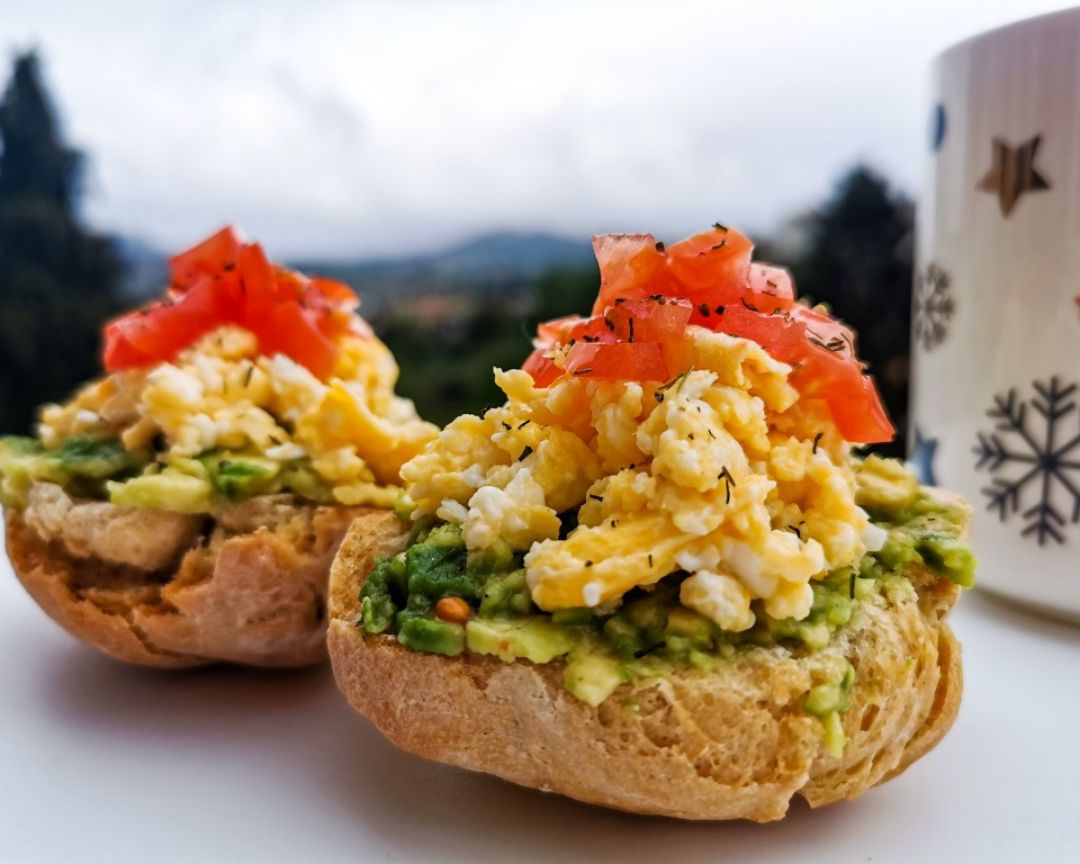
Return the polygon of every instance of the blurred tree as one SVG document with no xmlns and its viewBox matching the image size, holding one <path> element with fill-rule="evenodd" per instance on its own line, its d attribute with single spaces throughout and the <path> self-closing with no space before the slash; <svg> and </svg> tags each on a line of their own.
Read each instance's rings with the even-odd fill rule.
<svg viewBox="0 0 1080 864">
<path fill-rule="evenodd" d="M 95 373 L 100 323 L 113 311 L 121 264 L 108 240 L 88 232 L 77 223 L 75 210 L 80 187 L 82 158 L 62 143 L 55 114 L 43 85 L 35 52 L 17 55 L 12 76 L 0 106 L 0 236 L 0 431 L 29 431 L 39 402 L 63 399 L 77 383 Z"/>
<path fill-rule="evenodd" d="M 902 194 L 891 189 L 885 179 L 864 165 L 857 165 L 841 178 L 832 196 L 818 209 L 798 219 L 795 225 L 803 236 L 797 252 L 785 261 L 783 253 L 772 253 L 791 269 L 800 295 L 829 305 L 839 317 L 854 327 L 859 335 L 859 353 L 877 379 L 880 391 L 899 433 L 896 442 L 876 449 L 891 455 L 903 455 L 907 410 L 909 346 L 911 314 L 913 203 Z"/>
<path fill-rule="evenodd" d="M 424 418 L 443 425 L 462 413 L 477 413 L 489 406 L 502 403 L 504 399 L 494 382 L 493 367 L 514 368 L 520 364 L 529 351 L 529 342 L 523 330 L 521 313 L 499 299 L 463 294 L 452 298 L 450 303 L 436 303 L 434 309 L 424 309 L 424 302 L 394 304 L 384 314 L 371 318 L 373 326 L 395 355 L 401 370 L 398 392 L 414 400 Z M 439 297 L 442 302 L 451 298 Z"/>
<path fill-rule="evenodd" d="M 531 330 L 540 322 L 572 314 L 588 315 L 596 296 L 599 285 L 599 275 L 595 266 L 580 268 L 558 268 L 547 271 L 538 278 L 533 291 L 533 307 L 531 313 Z"/>
<path fill-rule="evenodd" d="M 503 403 L 504 397 L 494 383 L 493 366 L 508 369 L 519 367 L 531 349 L 530 341 L 537 322 L 574 313 L 587 314 L 596 295 L 599 280 L 595 267 L 582 268 L 554 267 L 530 281 L 516 300 L 459 293 L 435 298 L 434 308 L 426 309 L 423 300 L 391 305 L 385 312 L 372 318 L 372 323 L 395 355 L 401 369 L 399 392 L 414 400 L 423 417 L 443 425 L 462 413 L 477 413 L 487 406 Z M 507 290 L 504 294 L 520 294 Z"/>
<path fill-rule="evenodd" d="M 59 138 L 53 110 L 43 89 L 36 55 L 32 52 L 16 57 L 13 74 L 0 109 L 0 128 L 3 132 L 3 150 L 0 156 L 0 197 L 10 200 L 26 196 L 50 200 L 68 211 L 73 207 L 81 159 L 77 152 L 65 146 Z"/>
</svg>

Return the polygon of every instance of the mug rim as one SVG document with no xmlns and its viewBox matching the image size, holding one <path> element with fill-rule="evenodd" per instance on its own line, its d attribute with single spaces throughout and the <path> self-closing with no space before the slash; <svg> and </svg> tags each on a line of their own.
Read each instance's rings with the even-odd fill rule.
<svg viewBox="0 0 1080 864">
<path fill-rule="evenodd" d="M 938 52 L 933 59 L 933 64 L 939 64 L 951 55 L 970 48 L 977 43 L 990 40 L 1006 31 L 1017 29 L 1027 25 L 1053 18 L 1073 16 L 1080 16 L 1080 6 L 1072 6 L 1066 8 L 1016 20 L 981 31 L 952 44 Z"/>
</svg>

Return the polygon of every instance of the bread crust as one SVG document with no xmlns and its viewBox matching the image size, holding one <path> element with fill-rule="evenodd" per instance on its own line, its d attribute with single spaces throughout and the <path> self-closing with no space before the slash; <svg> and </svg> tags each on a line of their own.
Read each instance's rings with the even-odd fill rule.
<svg viewBox="0 0 1080 864">
<path fill-rule="evenodd" d="M 701 820 L 746 819 L 762 822 L 783 818 L 795 793 L 815 807 L 854 797 L 896 775 L 938 743 L 956 718 L 962 686 L 959 646 L 943 618 L 958 596 L 958 588 L 925 569 L 910 573 L 912 579 L 860 604 L 860 611 L 823 652 L 801 657 L 782 647 L 750 649 L 710 672 L 686 670 L 660 678 L 640 678 L 625 684 L 596 709 L 576 699 L 563 686 L 561 661 L 542 665 L 469 654 L 454 658 L 409 651 L 389 636 L 365 637 L 359 627 L 359 590 L 377 558 L 404 549 L 406 534 L 388 513 L 348 532 L 331 572 L 329 647 L 336 682 L 355 710 L 369 718 L 395 745 L 419 756 L 495 775 L 519 784 L 626 811 Z M 824 753 L 820 723 L 801 708 L 815 672 L 836 656 L 846 656 L 857 672 L 849 709 L 841 716 L 848 742 L 840 759 Z"/>
<path fill-rule="evenodd" d="M 75 520 L 90 516 L 108 526 L 110 513 L 93 510 L 91 505 L 79 502 L 48 525 L 31 512 L 5 514 L 8 557 L 21 584 L 48 615 L 77 638 L 118 661 L 158 668 L 185 668 L 223 662 L 265 667 L 300 667 L 325 661 L 326 599 L 328 570 L 343 536 L 354 519 L 361 525 L 384 511 L 362 508 L 318 507 L 277 496 L 250 501 L 198 522 L 198 528 L 167 561 L 147 541 L 126 561 L 117 543 L 106 549 L 86 546 L 82 525 L 71 531 Z M 131 512 L 112 507 L 117 523 Z M 147 561 L 157 562 L 159 569 L 147 570 Z"/>
</svg>

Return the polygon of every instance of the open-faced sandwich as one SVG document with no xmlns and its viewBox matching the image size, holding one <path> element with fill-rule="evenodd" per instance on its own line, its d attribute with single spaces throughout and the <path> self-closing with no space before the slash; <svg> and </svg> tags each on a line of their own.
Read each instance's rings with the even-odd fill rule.
<svg viewBox="0 0 1080 864">
<path fill-rule="evenodd" d="M 972 584 L 974 561 L 964 536 L 969 511 L 961 501 L 920 486 L 898 461 L 855 455 L 852 445 L 887 441 L 894 432 L 855 353 L 853 334 L 826 311 L 797 303 L 786 271 L 751 263 L 751 244 L 736 231 L 719 226 L 668 248 L 648 235 L 596 237 L 602 285 L 591 317 L 562 319 L 541 326 L 536 350 L 520 371 L 495 371 L 506 405 L 457 419 L 401 471 L 413 511 L 406 527 L 392 514 L 347 536 L 332 570 L 329 644 L 336 680 L 351 703 L 397 745 L 422 756 L 628 811 L 698 819 L 780 819 L 797 793 L 816 806 L 855 796 L 898 773 L 940 741 L 957 713 L 961 689 L 960 652 L 944 619 L 962 587 Z"/>
<path fill-rule="evenodd" d="M 228 227 L 170 261 L 170 283 L 164 297 L 105 326 L 104 377 L 85 385 L 67 404 L 45 406 L 36 438 L 0 438 L 0 498 L 5 506 L 7 547 L 16 574 L 41 607 L 72 634 L 117 659 L 151 666 L 182 667 L 220 661 L 266 666 L 299 666 L 325 658 L 325 598 L 329 565 L 346 530 L 355 517 L 360 527 L 399 499 L 399 468 L 436 435 L 437 428 L 419 419 L 411 402 L 394 395 L 398 368 L 390 353 L 355 312 L 359 301 L 347 286 L 271 264 L 258 244 L 244 242 Z"/>
</svg>

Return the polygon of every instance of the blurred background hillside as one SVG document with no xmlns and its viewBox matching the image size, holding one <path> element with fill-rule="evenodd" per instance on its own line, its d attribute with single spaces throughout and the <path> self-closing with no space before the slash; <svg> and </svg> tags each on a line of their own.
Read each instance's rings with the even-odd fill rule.
<svg viewBox="0 0 1080 864">
<path fill-rule="evenodd" d="M 949 42 L 989 26 L 1062 5 L 1046 2 L 862 4 L 849 0 L 810 5 L 776 0 L 747 9 L 729 4 L 672 4 L 662 21 L 651 6 L 633 3 L 552 4 L 542 16 L 534 7 L 482 3 L 309 3 L 304 12 L 273 2 L 246 9 L 201 1 L 149 7 L 115 0 L 93 5 L 43 0 L 8 5 L 0 25 L 10 63 L 0 115 L 0 431 L 25 431 L 42 401 L 59 399 L 96 370 L 100 322 L 162 290 L 166 256 L 233 220 L 289 264 L 349 281 L 362 296 L 364 313 L 398 355 L 403 390 L 437 423 L 497 401 L 490 367 L 519 365 L 536 321 L 587 309 L 598 285 L 588 237 L 593 232 L 650 230 L 669 242 L 718 220 L 743 227 L 758 243 L 758 257 L 790 267 L 801 295 L 828 303 L 860 333 L 862 355 L 876 374 L 898 429 L 905 426 L 914 190 L 927 138 L 923 89 L 929 58 Z M 169 44 L 197 23 L 199 37 L 176 50 Z"/>
</svg>

